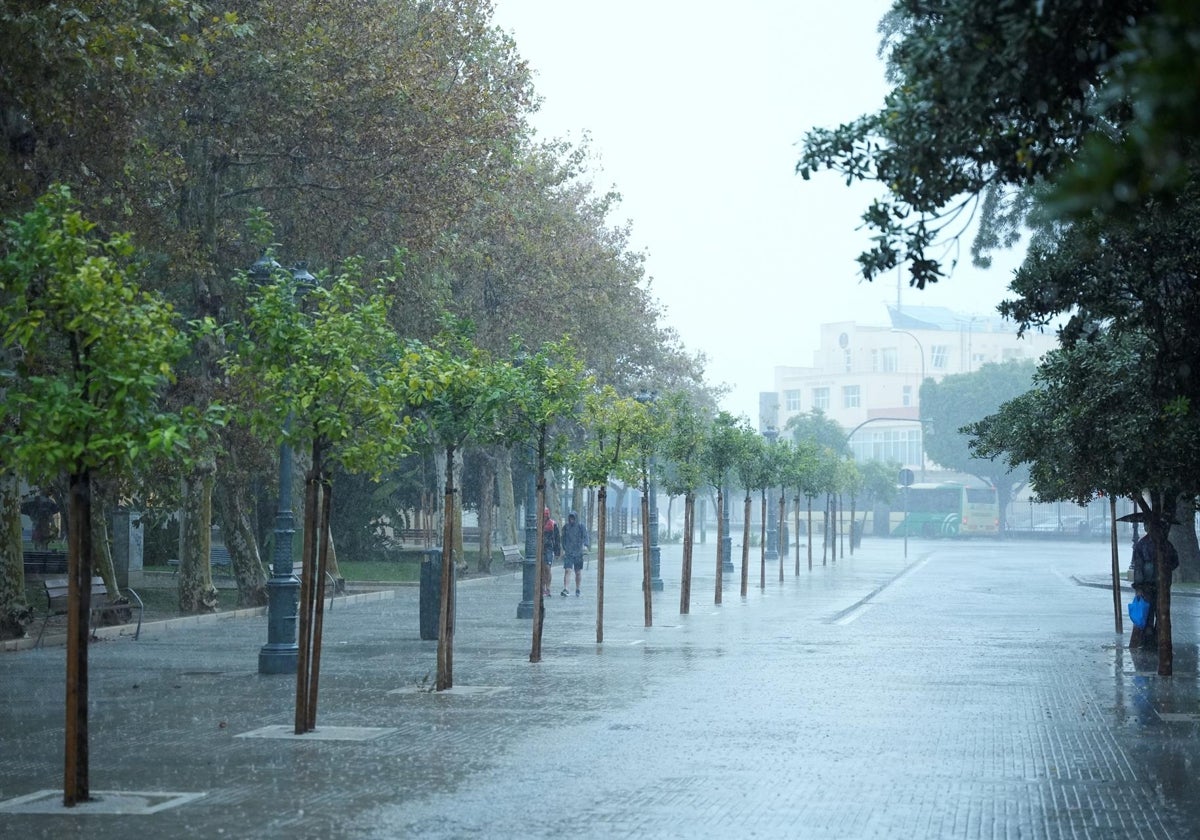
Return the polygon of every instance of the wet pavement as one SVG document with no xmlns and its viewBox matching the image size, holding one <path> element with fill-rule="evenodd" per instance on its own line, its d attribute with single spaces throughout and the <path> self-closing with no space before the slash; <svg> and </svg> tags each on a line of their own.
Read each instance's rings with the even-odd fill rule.
<svg viewBox="0 0 1200 840">
<path fill-rule="evenodd" d="M 1194 794 L 1200 753 L 1200 690 L 1197 685 L 1198 598 L 1174 598 L 1175 677 L 1158 678 L 1154 654 L 1128 651 L 1114 630 L 1111 592 L 1099 587 L 1111 563 L 1104 543 L 908 542 L 867 539 L 855 554 L 809 570 L 803 553 L 798 577 L 789 556 L 783 584 L 773 564 L 761 590 L 755 549 L 747 598 L 727 574 L 722 606 L 714 606 L 714 546 L 698 546 L 690 616 L 679 615 L 679 546 L 663 546 L 664 591 L 654 595 L 654 626 L 643 627 L 640 562 L 628 553 L 609 558 L 604 643 L 596 644 L 595 559 L 585 573 L 583 597 L 548 598 L 542 663 L 529 664 L 530 622 L 515 619 L 521 589 L 517 574 L 460 584 L 453 691 L 432 694 L 437 642 L 420 640 L 416 588 L 342 601 L 327 615 L 316 733 L 292 737 L 295 678 L 256 673 L 267 620 L 255 615 L 143 628 L 142 638 L 99 641 L 90 648 L 90 785 L 98 801 L 69 810 L 61 808 L 64 650 L 58 647 L 0 653 L 0 836 L 25 838 L 78 837 L 437 838 L 484 837 L 1189 838 L 1200 836 L 1200 798 Z"/>
</svg>

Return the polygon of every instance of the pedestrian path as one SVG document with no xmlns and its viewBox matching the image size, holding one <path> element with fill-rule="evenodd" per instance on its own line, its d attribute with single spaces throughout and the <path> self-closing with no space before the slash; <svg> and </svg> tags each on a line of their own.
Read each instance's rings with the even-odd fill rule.
<svg viewBox="0 0 1200 840">
<path fill-rule="evenodd" d="M 749 592 L 739 596 L 740 575 L 726 576 L 722 605 L 715 605 L 714 548 L 698 546 L 690 615 L 679 615 L 679 547 L 663 546 L 664 591 L 654 594 L 653 626 L 644 626 L 639 559 L 624 553 L 606 564 L 604 643 L 596 644 L 595 557 L 585 575 L 583 597 L 547 598 L 542 663 L 529 664 L 530 622 L 516 619 L 521 576 L 507 575 L 460 584 L 452 691 L 432 693 L 437 642 L 420 640 L 417 590 L 338 608 L 326 619 L 317 733 L 291 737 L 295 679 L 255 673 L 267 621 L 259 617 L 94 644 L 91 649 L 91 787 L 113 793 L 70 812 L 38 802 L 37 792 L 61 790 L 63 649 L 24 651 L 0 655 L 0 828 L 6 836 L 117 838 L 133 830 L 154 837 L 377 838 L 538 837 L 1191 838 L 1200 815 L 1192 790 L 1200 712 L 1196 655 L 1198 600 L 1176 603 L 1176 675 L 1160 679 L 1152 655 L 1129 651 L 1114 631 L 1111 593 L 1074 580 L 1105 574 L 1108 550 L 1096 543 L 1015 544 L 959 541 L 902 543 L 868 539 L 856 554 L 794 574 L 794 557 L 767 569 L 765 588 L 753 550 Z"/>
</svg>

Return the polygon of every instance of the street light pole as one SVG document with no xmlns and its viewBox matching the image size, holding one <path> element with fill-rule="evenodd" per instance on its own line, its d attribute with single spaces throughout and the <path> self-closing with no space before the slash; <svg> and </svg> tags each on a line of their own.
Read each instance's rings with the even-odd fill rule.
<svg viewBox="0 0 1200 840">
<path fill-rule="evenodd" d="M 773 487 L 769 486 L 765 490 L 767 501 L 766 543 L 764 556 L 766 561 L 773 561 L 778 560 L 779 556 L 777 549 L 778 539 L 778 525 L 774 508 Z M 778 431 L 773 427 L 769 427 L 763 431 L 763 436 L 768 442 L 768 446 L 773 447 L 778 436 Z"/>
<path fill-rule="evenodd" d="M 648 463 L 648 525 L 651 567 L 651 578 L 650 585 L 652 591 L 663 591 L 664 586 L 661 576 L 661 552 L 659 543 L 658 524 L 657 492 L 655 481 L 656 462 L 655 453 L 651 452 Z M 655 392 L 637 394 L 636 400 L 644 404 L 653 404 L 656 400 L 657 396 Z"/>
<path fill-rule="evenodd" d="M 526 480 L 525 521 L 525 538 L 524 557 L 522 565 L 522 599 L 518 606 L 517 619 L 532 619 L 534 612 L 534 602 L 537 573 L 536 545 L 537 533 L 537 525 L 535 471 L 536 457 L 531 443 L 529 448 L 530 466 Z"/>
<path fill-rule="evenodd" d="M 920 390 L 920 385 L 923 385 L 926 378 L 925 365 L 925 356 L 923 345 L 916 335 L 909 331 L 897 328 L 893 328 L 890 332 L 906 334 L 916 342 L 920 353 L 921 376 L 916 397 L 919 412 Z M 921 436 L 920 455 L 921 460 L 920 464 L 922 481 L 924 481 L 926 476 L 926 470 L 925 455 L 923 437 L 923 426 L 920 432 Z"/>
<path fill-rule="evenodd" d="M 732 559 L 732 537 L 730 531 L 730 488 L 726 485 L 722 494 L 722 509 L 717 513 L 721 517 L 722 529 L 722 574 L 728 573 L 732 575 L 735 571 L 735 566 Z"/>
<path fill-rule="evenodd" d="M 284 423 L 283 438 L 280 448 L 278 503 L 274 534 L 272 574 L 267 583 L 268 642 L 259 650 L 259 674 L 296 674 L 298 655 L 297 630 L 300 582 L 293 573 L 293 542 L 295 531 L 295 519 L 291 508 L 293 465 L 292 449 L 289 441 L 292 419 L 290 413 Z M 263 255 L 249 270 L 250 276 L 258 283 L 266 282 L 280 266 L 267 255 Z M 314 279 L 302 265 L 293 272 L 293 278 L 298 283 L 310 282 Z"/>
</svg>

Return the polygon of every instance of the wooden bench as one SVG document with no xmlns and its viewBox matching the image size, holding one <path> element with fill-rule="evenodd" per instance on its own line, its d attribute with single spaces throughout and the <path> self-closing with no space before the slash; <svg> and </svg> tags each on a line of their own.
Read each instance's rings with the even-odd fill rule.
<svg viewBox="0 0 1200 840">
<path fill-rule="evenodd" d="M 521 545 L 506 545 L 501 547 L 503 558 L 502 562 L 506 569 L 511 569 L 515 573 L 516 569 L 520 568 L 524 562 L 524 547 Z"/>
<path fill-rule="evenodd" d="M 23 566 L 26 574 L 63 574 L 67 572 L 67 557 L 65 552 L 61 551 L 39 550 L 23 550 Z"/>
<path fill-rule="evenodd" d="M 213 571 L 221 570 L 223 574 L 230 575 L 232 563 L 231 557 L 227 547 L 223 545 L 212 545 L 210 548 L 210 566 Z M 172 574 L 177 574 L 180 564 L 179 559 L 168 559 L 167 563 L 172 569 Z"/>
<path fill-rule="evenodd" d="M 110 600 L 102 577 L 96 576 L 91 579 L 91 594 L 89 628 L 94 632 L 99 620 L 106 615 L 119 615 L 125 611 L 137 610 L 137 625 L 134 636 L 135 641 L 139 638 L 144 606 L 138 594 L 132 589 L 123 590 L 129 594 L 129 601 L 123 603 Z M 64 579 L 48 579 L 44 581 L 44 589 L 47 599 L 47 611 L 34 646 L 39 647 L 50 617 L 68 614 L 68 603 L 69 581 Z"/>
<path fill-rule="evenodd" d="M 632 534 L 625 534 L 622 539 L 622 549 L 626 550 L 635 549 L 643 549 L 643 544 L 642 538 L 640 535 Z"/>
</svg>

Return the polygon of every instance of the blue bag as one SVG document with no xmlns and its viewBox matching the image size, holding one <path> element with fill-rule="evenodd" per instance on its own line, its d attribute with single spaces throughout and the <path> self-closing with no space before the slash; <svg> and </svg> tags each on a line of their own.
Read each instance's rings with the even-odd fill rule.
<svg viewBox="0 0 1200 840">
<path fill-rule="evenodd" d="M 1145 628 L 1149 617 L 1150 603 L 1143 598 L 1141 594 L 1137 594 L 1128 605 L 1128 613 L 1130 618 L 1134 625 L 1140 628 Z"/>
</svg>

